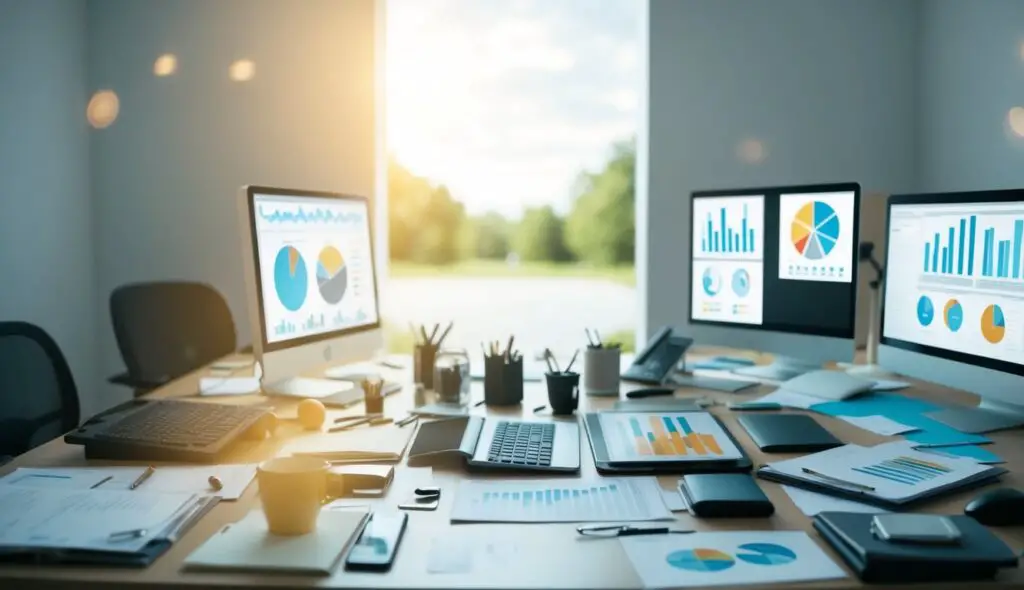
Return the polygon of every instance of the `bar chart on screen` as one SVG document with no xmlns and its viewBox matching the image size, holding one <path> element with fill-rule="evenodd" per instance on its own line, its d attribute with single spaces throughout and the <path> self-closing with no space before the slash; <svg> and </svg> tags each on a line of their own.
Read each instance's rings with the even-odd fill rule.
<svg viewBox="0 0 1024 590">
<path fill-rule="evenodd" d="M 696 229 L 693 233 L 693 247 L 694 257 L 731 260 L 763 260 L 764 196 L 744 196 L 742 197 L 714 197 L 695 199 L 693 203 L 693 224 Z"/>
<path fill-rule="evenodd" d="M 600 418 L 610 461 L 713 461 L 740 459 L 742 455 L 717 421 L 705 412 L 686 412 L 665 414 L 601 413 Z"/>
<path fill-rule="evenodd" d="M 943 216 L 930 225 L 935 229 L 923 235 L 921 248 L 923 273 L 930 275 L 991 279 L 997 281 L 1024 281 L 1024 212 L 1007 211 L 999 213 Z"/>
</svg>

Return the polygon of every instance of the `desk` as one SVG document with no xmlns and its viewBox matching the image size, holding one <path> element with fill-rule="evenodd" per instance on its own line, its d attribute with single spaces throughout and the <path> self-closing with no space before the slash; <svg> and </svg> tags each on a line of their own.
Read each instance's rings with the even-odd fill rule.
<svg viewBox="0 0 1024 590">
<path fill-rule="evenodd" d="M 201 573 L 181 571 L 182 560 L 223 525 L 238 520 L 259 503 L 255 481 L 238 502 L 222 502 L 152 566 L 139 570 L 105 568 L 0 566 L 0 587 L 9 588 L 210 588 L 288 587 L 293 588 L 581 588 L 622 589 L 640 587 L 640 581 L 616 540 L 580 542 L 571 524 L 521 525 L 451 525 L 448 521 L 457 482 L 463 478 L 481 479 L 493 476 L 466 473 L 456 461 L 434 469 L 435 481 L 445 492 L 437 512 L 411 512 L 409 525 L 393 569 L 389 574 L 349 573 L 340 567 L 331 578 L 262 575 L 247 573 Z M 814 533 L 809 519 L 801 513 L 777 484 L 759 481 L 777 509 L 771 519 L 696 519 L 682 512 L 676 525 L 706 531 L 745 530 L 805 530 L 845 569 L 845 565 Z M 426 567 L 428 553 L 434 543 L 481 542 L 489 539 L 501 543 L 494 546 L 513 553 L 504 561 L 489 560 L 487 568 L 476 566 L 467 574 L 429 574 Z M 55 439 L 0 468 L 0 476 L 20 466 L 86 466 L 82 448 Z M 1005 458 L 1010 471 L 999 485 L 1024 487 L 1024 431 L 992 433 L 993 451 Z M 274 456 L 285 442 L 304 433 L 296 423 L 283 423 L 276 438 L 258 443 L 244 443 L 232 461 L 258 461 Z M 709 409 L 721 418 L 756 464 L 788 456 L 761 454 L 724 405 Z M 836 419 L 817 415 L 822 424 L 847 443 L 873 444 L 887 440 Z M 522 407 L 513 410 L 475 409 L 489 415 L 525 415 L 547 399 L 542 383 L 526 383 Z M 977 403 L 973 396 L 932 385 L 918 385 L 900 393 L 965 404 Z M 926 512 L 958 514 L 977 489 L 942 498 L 923 507 Z M 194 394 L 200 372 L 169 384 L 150 395 L 160 399 Z M 764 385 L 736 394 L 683 390 L 678 395 L 704 395 L 723 402 L 753 399 L 774 389 Z M 408 386 L 402 393 L 387 399 L 384 409 L 389 416 L 403 417 L 413 405 L 413 393 Z M 230 403 L 259 403 L 273 405 L 279 414 L 293 413 L 294 402 L 248 395 L 242 398 L 224 398 Z M 1004 571 L 996 584 L 949 585 L 950 589 L 985 586 L 1024 587 L 1024 570 Z M 581 433 L 582 476 L 596 475 L 586 435 Z M 1024 527 L 997 531 L 1015 550 L 1024 547 Z M 581 413 L 610 407 L 615 399 L 581 397 Z M 852 574 L 846 579 L 812 584 L 822 588 L 858 588 L 863 586 Z M 380 370 L 392 380 L 408 380 L 411 371 Z M 362 412 L 361 406 L 330 412 L 329 418 Z M 482 384 L 474 383 L 474 400 L 482 399 Z M 663 486 L 671 488 L 677 477 L 661 477 Z"/>
</svg>

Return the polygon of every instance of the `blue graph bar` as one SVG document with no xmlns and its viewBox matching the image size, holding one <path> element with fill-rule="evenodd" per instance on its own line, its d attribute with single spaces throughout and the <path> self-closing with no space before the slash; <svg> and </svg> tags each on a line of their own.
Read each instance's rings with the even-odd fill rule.
<svg viewBox="0 0 1024 590">
<path fill-rule="evenodd" d="M 989 228 L 985 230 L 984 235 L 983 271 L 983 276 L 992 276 L 993 272 L 994 229 Z"/>
<path fill-rule="evenodd" d="M 705 252 L 714 250 L 712 249 L 717 249 L 717 244 L 713 245 L 713 241 L 715 237 L 715 233 L 713 229 L 713 224 L 711 219 L 711 215 L 709 213 L 708 218 L 707 229 L 707 233 L 706 238 L 708 243 Z"/>
<path fill-rule="evenodd" d="M 638 437 L 642 437 L 643 433 L 640 427 L 638 420 L 635 418 L 631 417 L 630 422 L 634 436 Z"/>
<path fill-rule="evenodd" d="M 738 234 L 734 234 L 733 236 L 734 244 L 734 251 L 739 252 L 740 252 L 740 238 Z"/>
<path fill-rule="evenodd" d="M 726 252 L 733 252 L 733 233 L 732 228 L 727 228 L 726 233 Z"/>
<path fill-rule="evenodd" d="M 743 204 L 743 208 L 742 231 L 742 252 L 748 252 L 748 243 L 747 238 L 748 234 L 748 230 L 747 223 L 748 225 L 747 214 L 747 204 Z M 749 247 L 752 249 L 753 248 L 752 237 L 752 231 L 751 234 L 751 242 Z"/>
<path fill-rule="evenodd" d="M 970 216 L 970 229 L 968 259 L 968 276 L 973 276 L 973 267 L 975 248 L 975 240 L 976 216 Z"/>
<path fill-rule="evenodd" d="M 931 243 L 925 243 L 924 258 L 924 272 L 929 272 L 930 250 Z"/>
<path fill-rule="evenodd" d="M 720 232 L 722 237 L 723 243 L 723 247 L 721 251 L 726 251 L 725 241 L 728 235 L 726 225 L 726 211 L 723 207 L 720 211 L 720 223 L 721 227 Z"/>
<path fill-rule="evenodd" d="M 932 272 L 938 272 L 939 243 L 939 235 L 937 232 L 934 237 L 934 240 L 932 252 L 933 259 L 932 260 Z"/>
<path fill-rule="evenodd" d="M 1009 274 L 1010 262 L 1009 257 L 1011 249 L 1011 244 L 1010 240 L 1000 241 L 1000 278 L 1008 278 Z"/>
<path fill-rule="evenodd" d="M 748 242 L 750 250 L 748 251 L 753 252 L 754 250 L 754 244 L 755 246 L 754 238 L 754 232 L 753 228 L 748 230 L 749 236 L 749 240 Z"/>
<path fill-rule="evenodd" d="M 667 416 L 663 416 L 662 419 L 665 426 L 667 432 L 672 433 L 677 431 L 671 419 Z"/>
<path fill-rule="evenodd" d="M 1022 237 L 1024 239 L 1024 220 L 1016 220 L 1014 227 L 1013 263 L 1013 278 L 1016 279 L 1020 278 L 1021 264 Z"/>
<path fill-rule="evenodd" d="M 682 417 L 678 417 L 677 420 L 684 434 L 689 434 L 693 432 L 686 419 Z"/>
<path fill-rule="evenodd" d="M 728 225 L 730 221 L 736 222 L 728 218 L 726 208 L 722 207 L 716 217 L 712 212 L 708 213 L 706 233 L 702 241 L 702 248 L 703 252 L 726 253 L 754 252 L 755 244 L 754 240 L 755 234 L 754 229 L 749 227 L 750 223 L 748 219 L 748 207 L 744 203 L 743 210 L 743 216 L 737 228 Z"/>
<path fill-rule="evenodd" d="M 949 261 L 949 252 L 948 248 L 944 247 L 942 249 L 942 272 L 947 272 L 947 265 Z"/>
<path fill-rule="evenodd" d="M 948 256 L 947 266 L 946 267 L 945 272 L 952 275 L 954 264 L 953 265 L 954 245 L 954 228 L 950 227 L 948 231 L 948 240 L 947 244 Z"/>
<path fill-rule="evenodd" d="M 963 275 L 964 269 L 964 257 L 966 226 L 966 220 L 961 218 L 959 228 L 959 243 L 958 250 L 957 275 Z"/>
</svg>

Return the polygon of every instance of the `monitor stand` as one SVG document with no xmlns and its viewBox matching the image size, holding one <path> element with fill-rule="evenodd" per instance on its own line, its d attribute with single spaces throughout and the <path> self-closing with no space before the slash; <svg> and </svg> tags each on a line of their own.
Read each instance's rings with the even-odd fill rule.
<svg viewBox="0 0 1024 590">
<path fill-rule="evenodd" d="M 974 407 L 953 407 L 926 414 L 927 416 L 965 433 L 977 434 L 1024 426 L 1024 406 L 1007 404 L 982 398 L 980 406 Z"/>
<path fill-rule="evenodd" d="M 733 373 L 764 380 L 781 382 L 797 377 L 808 372 L 821 369 L 820 363 L 816 363 L 802 359 L 777 355 L 770 365 L 758 365 L 747 367 L 740 367 L 732 370 Z"/>
</svg>

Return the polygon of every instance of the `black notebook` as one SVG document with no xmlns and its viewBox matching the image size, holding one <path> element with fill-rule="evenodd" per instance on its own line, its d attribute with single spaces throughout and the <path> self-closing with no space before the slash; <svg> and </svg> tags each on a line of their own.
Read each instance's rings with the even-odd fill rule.
<svg viewBox="0 0 1024 590">
<path fill-rule="evenodd" d="M 1007 545 L 982 525 L 967 516 L 949 516 L 961 533 L 960 543 L 955 545 L 896 543 L 877 538 L 871 530 L 872 514 L 836 512 L 822 512 L 813 519 L 814 527 L 864 582 L 919 582 L 988 579 L 994 577 L 999 568 L 1017 567 L 1017 556 Z"/>
<path fill-rule="evenodd" d="M 774 506 L 751 475 L 744 473 L 721 473 L 717 474 L 686 474 L 680 481 L 679 488 L 695 516 L 702 517 L 766 517 L 774 514 Z"/>
<path fill-rule="evenodd" d="M 738 417 L 738 422 L 742 425 L 756 445 L 764 452 L 816 452 L 840 446 L 844 444 L 824 428 L 811 416 L 800 414 L 745 414 Z"/>
</svg>

